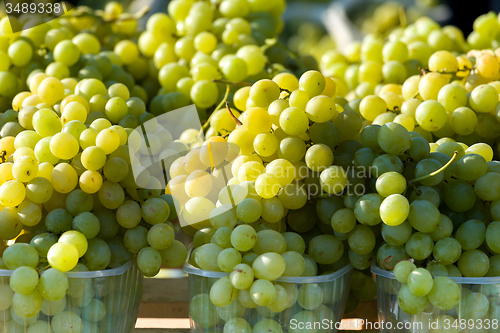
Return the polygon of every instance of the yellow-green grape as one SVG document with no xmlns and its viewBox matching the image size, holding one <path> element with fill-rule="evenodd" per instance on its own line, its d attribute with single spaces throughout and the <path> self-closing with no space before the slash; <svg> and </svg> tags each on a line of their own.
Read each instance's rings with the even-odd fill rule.
<svg viewBox="0 0 500 333">
<path fill-rule="evenodd" d="M 305 91 L 310 98 L 321 94 L 325 87 L 326 83 L 325 78 L 320 72 L 311 70 L 306 72 L 300 77 L 299 82 L 299 89 Z"/>
<path fill-rule="evenodd" d="M 62 124 L 61 121 L 55 112 L 49 109 L 41 109 L 34 113 L 32 122 L 34 130 L 43 137 L 51 136 L 56 134 L 60 132 L 62 128 Z"/>
<path fill-rule="evenodd" d="M 308 149 L 305 156 L 305 160 L 306 164 L 311 170 L 316 172 L 320 172 L 324 170 L 332 164 L 334 159 L 333 153 L 329 147 L 323 144 L 315 144 Z"/>
<path fill-rule="evenodd" d="M 291 183 L 295 177 L 295 169 L 292 163 L 286 160 L 282 159 L 277 159 L 267 164 L 265 168 L 265 172 L 274 175 L 279 181 L 282 187 L 283 187 Z"/>
<path fill-rule="evenodd" d="M 253 144 L 254 138 L 255 140 L 255 135 L 250 132 L 246 126 L 240 126 L 233 131 L 232 131 L 227 139 L 228 143 L 232 143 L 236 145 L 240 148 L 242 154 L 246 155 L 254 152 Z"/>
<path fill-rule="evenodd" d="M 15 293 L 12 302 L 12 306 L 16 314 L 23 318 L 29 318 L 34 316 L 38 314 L 41 309 L 43 300 L 37 288 L 30 293 L 25 295 L 17 293 Z"/>
<path fill-rule="evenodd" d="M 24 199 L 26 195 L 26 190 L 24 186 L 20 181 L 16 180 L 10 180 L 0 185 L 0 204 L 6 207 L 14 207 L 19 205 Z"/>
<path fill-rule="evenodd" d="M 447 72 L 447 75 L 458 71 L 458 62 L 454 55 L 451 52 L 443 50 L 444 51 L 438 51 L 432 54 L 429 60 L 429 70 L 435 72 Z"/>
<path fill-rule="evenodd" d="M 266 171 L 264 167 L 261 163 L 253 161 L 250 161 L 245 163 L 239 168 L 238 173 L 238 179 L 240 182 L 249 181 L 256 181 L 257 178 Z"/>
<path fill-rule="evenodd" d="M 320 172 L 320 185 L 324 191 L 330 194 L 338 194 L 342 192 L 347 185 L 348 180 L 347 178 L 347 174 L 342 167 L 333 165 Z"/>
<path fill-rule="evenodd" d="M 379 194 L 385 197 L 394 194 L 402 194 L 406 189 L 406 179 L 400 174 L 396 172 L 386 172 L 377 178 L 376 185 L 376 189 Z"/>
<path fill-rule="evenodd" d="M 66 272 L 74 268 L 78 262 L 79 254 L 77 249 L 74 245 L 67 243 L 55 243 L 49 250 L 47 256 L 48 261 L 51 266 L 63 272 Z"/>
<path fill-rule="evenodd" d="M 444 127 L 448 119 L 448 115 L 445 109 L 440 102 L 429 100 L 425 101 L 418 106 L 416 110 L 415 117 L 417 122 L 424 130 L 432 132 L 440 129 Z"/>
<path fill-rule="evenodd" d="M 307 104 L 305 110 L 306 114 L 311 121 L 318 123 L 323 123 L 328 121 L 334 118 L 335 114 L 337 113 L 336 106 L 333 100 L 326 96 L 320 95 L 322 96 L 317 96 L 310 99 Z"/>
<path fill-rule="evenodd" d="M 307 104 L 310 98 L 306 92 L 301 90 L 297 90 L 293 91 L 289 98 L 289 101 L 290 107 L 294 107 L 298 108 L 303 111 L 305 111 L 306 107 Z"/>
<path fill-rule="evenodd" d="M 71 102 L 66 105 L 62 114 L 61 120 L 63 124 L 65 124 L 71 121 L 76 120 L 81 121 L 79 122 L 85 123 L 85 122 L 87 118 L 87 110 L 84 105 L 80 103 L 75 101 L 76 102 Z"/>
<path fill-rule="evenodd" d="M 115 131 L 109 128 L 107 128 L 102 130 L 97 134 L 96 141 L 96 146 L 100 147 L 107 155 L 112 153 L 113 152 L 119 147 L 120 143 L 120 138 L 119 134 Z"/>
<path fill-rule="evenodd" d="M 258 74 L 260 72 L 264 69 L 266 62 L 266 58 L 263 52 L 258 46 L 254 45 L 246 45 L 237 50 L 236 56 L 244 60 L 247 66 L 248 70 L 248 74 L 249 76 Z"/>
<path fill-rule="evenodd" d="M 59 301 L 65 298 L 69 285 L 68 279 L 65 274 L 61 271 L 55 268 L 50 268 L 40 274 L 40 279 L 39 283 L 38 288 L 43 298 L 48 301 L 53 302 Z"/>
<path fill-rule="evenodd" d="M 291 107 L 286 109 L 280 114 L 279 121 L 280 126 L 286 134 L 294 136 L 299 136 L 306 132 L 309 122 L 306 113 L 300 109 L 295 107 Z"/>
<path fill-rule="evenodd" d="M 250 90 L 249 94 L 249 98 L 254 102 L 256 106 L 266 108 L 274 101 L 278 99 L 280 95 L 280 88 L 273 80 L 263 79 L 265 80 L 260 80 L 253 84 Z"/>
<path fill-rule="evenodd" d="M 251 298 L 256 304 L 261 306 L 265 306 L 269 305 L 273 303 L 276 297 L 276 289 L 274 285 L 270 281 L 263 279 L 257 279 L 252 285 L 249 290 Z"/>
<path fill-rule="evenodd" d="M 264 173 L 257 178 L 255 182 L 255 189 L 259 195 L 263 198 L 268 199 L 272 198 L 277 195 L 281 187 L 280 180 L 274 175 L 270 173 Z M 271 220 L 267 222 L 272 222 Z"/>
<path fill-rule="evenodd" d="M 496 89 L 490 85 L 479 85 L 470 93 L 469 102 L 473 110 L 479 113 L 487 113 L 494 109 L 498 103 L 499 99 L 498 93 Z"/>
<path fill-rule="evenodd" d="M 261 156 L 268 157 L 276 153 L 279 144 L 278 140 L 274 134 L 270 133 L 259 133 L 255 138 L 253 144 L 255 152 Z"/>
<path fill-rule="evenodd" d="M 466 106 L 467 100 L 467 92 L 461 87 L 455 84 L 448 84 L 443 87 L 439 92 L 437 100 L 444 106 L 447 112 L 451 113 L 458 108 Z"/>
<path fill-rule="evenodd" d="M 238 295 L 238 290 L 233 287 L 228 276 L 226 276 L 217 280 L 212 286 L 210 290 L 210 301 L 216 306 L 223 307 L 227 306 L 233 302 Z"/>
<path fill-rule="evenodd" d="M 405 197 L 400 194 L 393 194 L 385 198 L 380 207 L 380 214 L 382 221 L 388 225 L 392 226 L 396 226 L 404 222 L 408 216 L 410 208 L 408 201 Z"/>
<path fill-rule="evenodd" d="M 269 132 L 271 128 L 272 124 L 270 116 L 265 109 L 259 107 L 255 107 L 246 110 L 242 115 L 243 117 L 242 122 L 252 134 L 256 135 L 262 133 Z"/>
<path fill-rule="evenodd" d="M 490 145 L 489 145 L 485 143 L 476 143 L 467 148 L 465 152 L 467 154 L 476 154 L 480 155 L 488 162 L 492 161 L 493 157 L 493 150 Z"/>
<path fill-rule="evenodd" d="M 81 257 L 86 253 L 88 246 L 87 240 L 83 234 L 77 231 L 71 230 L 72 231 L 67 231 L 61 235 L 58 241 L 60 243 L 67 243 L 71 244 L 77 249 L 79 257 Z"/>
<path fill-rule="evenodd" d="M 59 79 L 50 77 L 43 80 L 38 87 L 38 95 L 42 100 L 46 104 L 53 105 L 64 98 L 64 87 Z"/>
<path fill-rule="evenodd" d="M 66 163 L 59 163 L 52 171 L 52 183 L 54 190 L 60 193 L 68 193 L 72 191 L 76 186 L 78 182 L 78 176 L 76 172 L 72 166 Z"/>
<path fill-rule="evenodd" d="M 465 107 L 461 107 L 456 109 L 455 109 L 451 115 L 450 122 L 452 128 L 457 134 L 462 135 L 468 135 L 473 133 L 478 123 L 478 119 L 475 112 L 470 109 L 471 108 Z"/>
<path fill-rule="evenodd" d="M 54 135 L 50 140 L 50 149 L 53 155 L 60 159 L 70 159 L 74 157 L 78 153 L 79 149 L 79 143 L 72 135 L 67 133 L 62 132 Z"/>
<path fill-rule="evenodd" d="M 81 189 L 85 192 L 90 194 L 95 193 L 100 189 L 102 185 L 103 179 L 100 173 L 96 171 L 86 170 L 88 171 L 83 172 L 79 179 L 79 184 Z"/>
<path fill-rule="evenodd" d="M 28 226 L 35 226 L 40 222 L 42 217 L 42 213 L 41 206 L 28 200 L 24 200 L 18 207 L 18 213 L 19 219 L 23 225 Z"/>
<path fill-rule="evenodd" d="M 428 73 L 421 78 L 418 84 L 418 91 L 424 100 L 433 100 L 437 101 L 439 92 L 441 88 L 448 84 L 448 79 L 445 75 L 433 72 Z"/>
<path fill-rule="evenodd" d="M 387 110 L 387 103 L 380 97 L 375 95 L 371 95 L 362 99 L 361 104 L 360 102 L 359 109 L 361 114 L 366 120 L 373 121 L 378 116 L 386 112 Z"/>
<path fill-rule="evenodd" d="M 38 162 L 34 157 L 30 156 L 22 156 L 15 161 L 12 170 L 12 174 L 16 180 L 20 181 L 24 183 L 29 181 L 37 176 L 38 170 Z"/>
<path fill-rule="evenodd" d="M 347 233 L 351 231 L 355 227 L 356 223 L 356 218 L 353 211 L 347 208 L 341 208 L 334 213 L 331 218 L 331 225 L 333 229 L 337 232 L 342 233 Z"/>
</svg>

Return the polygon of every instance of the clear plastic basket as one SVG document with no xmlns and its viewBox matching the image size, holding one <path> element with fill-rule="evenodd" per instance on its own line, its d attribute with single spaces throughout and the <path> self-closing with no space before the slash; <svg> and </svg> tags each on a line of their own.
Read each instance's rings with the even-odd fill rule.
<svg viewBox="0 0 500 333">
<path fill-rule="evenodd" d="M 276 328 L 277 324 L 284 333 L 292 332 L 324 333 L 337 331 L 343 315 L 349 291 L 352 268 L 350 264 L 331 274 L 311 277 L 281 277 L 275 281 L 285 287 L 290 297 L 296 298 L 290 301 L 291 306 L 280 313 L 271 312 L 267 307 L 259 306 L 253 309 L 246 309 L 239 302 L 237 297 L 228 307 L 220 308 L 212 305 L 209 299 L 210 288 L 218 279 L 230 275 L 227 273 L 210 271 L 206 271 L 185 263 L 183 267 L 189 278 L 190 322 L 192 333 L 203 333 L 214 332 L 235 333 L 224 329 L 225 321 L 237 317 L 245 319 L 255 330 L 255 325 L 259 322 L 260 332 L 280 333 Z M 302 307 L 297 300 L 297 295 L 307 293 L 308 288 L 321 289 L 323 293 L 323 301 L 313 309 L 307 310 Z M 191 302 L 196 297 L 205 297 L 206 301 L 200 303 Z M 203 318 L 202 322 L 196 322 L 193 318 L 193 313 L 198 318 Z"/>
<path fill-rule="evenodd" d="M 377 301 L 380 329 L 380 333 L 391 333 L 395 332 L 408 333 L 442 332 L 479 333 L 500 333 L 500 277 L 469 278 L 465 277 L 450 277 L 461 287 L 461 296 L 458 306 L 448 311 L 442 311 L 429 304 L 422 313 L 415 315 L 410 315 L 404 312 L 398 305 L 398 293 L 402 284 L 395 279 L 392 272 L 382 269 L 374 263 L 371 268 L 376 277 L 377 291 Z M 438 330 L 438 323 L 442 324 Z"/>
<path fill-rule="evenodd" d="M 67 295 L 59 301 L 49 302 L 44 300 L 41 312 L 33 317 L 25 319 L 17 316 L 13 308 L 4 297 L 12 299 L 9 278 L 12 274 L 12 270 L 0 270 L 0 305 L 4 308 L 8 306 L 4 311 L 0 311 L 0 332 L 17 333 L 27 333 L 32 331 L 40 333 L 128 333 L 134 328 L 138 315 L 142 293 L 142 277 L 138 270 L 135 260 L 131 260 L 122 266 L 114 269 L 99 271 L 67 273 L 70 288 Z M 37 323 L 37 330 L 29 328 L 37 321 L 49 322 L 53 328 L 49 329 L 47 324 Z"/>
</svg>

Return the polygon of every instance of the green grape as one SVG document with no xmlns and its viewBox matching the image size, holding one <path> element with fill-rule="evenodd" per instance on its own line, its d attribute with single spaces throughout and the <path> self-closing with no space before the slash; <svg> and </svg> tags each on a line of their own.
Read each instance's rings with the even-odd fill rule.
<svg viewBox="0 0 500 333">
<path fill-rule="evenodd" d="M 314 237 L 310 242 L 309 245 L 308 253 L 314 260 L 316 262 L 320 264 L 332 264 L 339 260 L 342 256 L 344 252 L 344 246 L 342 242 L 338 240 L 335 236 L 331 235 L 322 235 Z"/>
<path fill-rule="evenodd" d="M 247 223 L 251 223 L 257 221 L 260 217 L 262 213 L 262 206 L 258 200 L 251 198 L 246 198 L 239 203 L 236 209 L 236 214 L 238 218 L 242 221 Z"/>
<path fill-rule="evenodd" d="M 356 218 L 355 214 L 351 209 L 345 208 L 341 208 L 334 213 L 331 218 L 331 225 L 334 230 L 340 233 L 347 233 L 354 229 L 356 222 Z"/>
<path fill-rule="evenodd" d="M 490 85 L 480 85 L 475 87 L 470 94 L 469 102 L 473 110 L 480 113 L 487 113 L 494 109 L 497 104 L 499 100 L 498 93 L 494 87 Z"/>
<path fill-rule="evenodd" d="M 219 307 L 225 307 L 232 303 L 238 294 L 238 290 L 233 287 L 228 276 L 221 278 L 216 281 L 211 288 L 210 293 L 210 301 L 215 305 Z"/>
<path fill-rule="evenodd" d="M 377 192 L 382 196 L 387 197 L 393 194 L 402 194 L 406 189 L 406 180 L 401 174 L 394 172 L 386 172 L 377 178 L 376 185 Z"/>
<path fill-rule="evenodd" d="M 453 222 L 445 215 L 441 214 L 440 217 L 440 222 L 436 230 L 432 232 L 429 234 L 433 240 L 434 241 L 438 241 L 441 239 L 449 237 L 452 234 L 453 230 Z"/>
<path fill-rule="evenodd" d="M 223 333 L 239 332 L 240 333 L 248 333 L 252 332 L 252 329 L 250 325 L 245 319 L 241 318 L 231 318 L 224 324 L 224 328 Z M 227 0 L 226 3 L 228 2 Z"/>
<path fill-rule="evenodd" d="M 486 243 L 491 250 L 495 253 L 500 253 L 500 248 L 496 242 L 497 236 L 500 230 L 500 222 L 495 221 L 495 222 L 490 223 L 487 227 L 486 232 Z"/>
<path fill-rule="evenodd" d="M 153 248 L 157 250 L 163 250 L 169 248 L 172 244 L 174 240 L 175 236 L 174 230 L 167 224 L 163 223 L 159 223 L 152 226 L 148 233 L 147 237 L 149 245 Z"/>
<path fill-rule="evenodd" d="M 232 228 L 236 226 L 237 222 L 236 212 L 234 208 L 233 208 L 231 204 L 225 204 L 216 208 L 210 212 L 209 220 L 211 224 L 215 229 L 226 228 Z"/>
<path fill-rule="evenodd" d="M 99 238 L 95 237 L 88 241 L 88 249 L 84 256 L 83 255 L 82 261 L 91 271 L 98 270 L 104 270 L 108 266 L 111 259 L 111 252 L 108 246 L 105 241 Z"/>
<path fill-rule="evenodd" d="M 35 316 L 41 310 L 42 304 L 42 297 L 37 289 L 34 289 L 31 293 L 24 295 L 23 294 L 15 293 L 12 301 L 12 305 L 13 309 L 17 315 L 23 318 L 29 318 Z"/>
<path fill-rule="evenodd" d="M 307 165 L 312 171 L 319 172 L 323 171 L 333 163 L 333 153 L 329 147 L 323 144 L 315 144 L 308 149 L 305 157 L 305 161 Z"/>
<path fill-rule="evenodd" d="M 358 169 L 365 170 L 369 169 L 370 166 L 375 158 L 379 156 L 380 155 L 369 148 L 362 148 L 355 153 L 353 160 L 354 167 Z"/>
<path fill-rule="evenodd" d="M 252 285 L 249 290 L 251 298 L 256 304 L 261 306 L 265 306 L 269 305 L 273 303 L 276 297 L 276 289 L 270 281 L 262 279 L 257 279 Z M 257 322 L 256 326 L 259 324 Z"/>
<path fill-rule="evenodd" d="M 144 247 L 139 253 L 137 257 L 137 264 L 139 269 L 144 276 L 151 277 L 157 275 L 160 270 L 162 261 L 161 255 L 158 251 L 151 247 Z"/>
<path fill-rule="evenodd" d="M 361 224 L 368 225 L 377 225 L 382 221 L 380 215 L 380 207 L 384 199 L 383 197 L 377 194 L 372 193 L 364 195 L 356 202 L 354 212 L 356 218 Z"/>
<path fill-rule="evenodd" d="M 405 312 L 411 315 L 415 315 L 423 311 L 426 307 L 429 301 L 426 296 L 416 296 L 412 293 L 407 285 L 402 285 L 398 293 L 398 303 L 400 308 Z"/>
<path fill-rule="evenodd" d="M 38 224 L 41 220 L 42 216 L 42 212 L 41 205 L 32 202 L 28 200 L 24 200 L 18 207 L 18 217 L 21 223 L 26 226 L 34 226 Z"/>
<path fill-rule="evenodd" d="M 468 154 L 460 158 L 456 163 L 455 172 L 455 176 L 461 180 L 470 181 L 474 181 L 478 179 L 487 172 L 487 163 L 485 159 L 481 155 L 473 154 Z"/>
<path fill-rule="evenodd" d="M 437 101 L 443 105 L 448 113 L 453 113 L 456 109 L 461 108 L 466 106 L 467 100 L 467 92 L 461 87 L 455 84 L 448 84 L 439 90 Z M 455 61 L 457 60 L 452 56 Z"/>
<path fill-rule="evenodd" d="M 39 260 L 38 253 L 35 248 L 27 244 L 23 243 L 17 243 L 7 247 L 4 252 L 2 257 L 4 265 L 10 270 L 14 270 L 22 266 L 36 267 Z"/>
<path fill-rule="evenodd" d="M 117 209 L 116 214 L 116 219 L 118 223 L 121 226 L 125 228 L 133 228 L 139 224 L 142 218 L 142 213 L 140 205 L 136 202 L 131 200 L 127 200 Z"/>
<path fill-rule="evenodd" d="M 413 258 L 417 260 L 423 260 L 427 258 L 431 255 L 433 250 L 434 244 L 432 240 L 429 235 L 421 232 L 417 232 L 412 235 L 405 245 L 405 249 L 408 254 Z"/>
<path fill-rule="evenodd" d="M 11 289 L 16 293 L 25 295 L 30 293 L 37 287 L 38 283 L 38 275 L 37 271 L 33 268 L 28 266 L 21 266 L 13 271 L 10 279 L 9 280 Z"/>
<path fill-rule="evenodd" d="M 439 263 L 443 265 L 449 265 L 455 263 L 459 259 L 462 252 L 462 247 L 460 244 L 460 242 L 453 238 L 443 238 L 436 242 L 433 252 L 434 257 L 437 261 Z"/>
<path fill-rule="evenodd" d="M 6 207 L 14 207 L 19 205 L 24 199 L 26 195 L 26 191 L 24 187 L 23 183 L 17 180 L 10 180 L 0 185 L 0 204 Z"/>
<path fill-rule="evenodd" d="M 264 220 L 270 223 L 274 223 L 278 222 L 283 218 L 285 214 L 285 210 L 281 201 L 277 198 L 274 197 L 269 199 L 264 199 L 261 201 L 262 211 L 261 215 Z"/>
<path fill-rule="evenodd" d="M 283 235 L 287 243 L 287 251 L 294 251 L 300 254 L 303 254 L 305 250 L 305 243 L 302 237 L 296 233 L 292 232 L 284 232 Z"/>
<path fill-rule="evenodd" d="M 68 290 L 69 284 L 68 279 L 64 273 L 54 268 L 50 268 L 42 273 L 40 276 L 40 280 L 39 282 L 38 289 L 43 297 L 45 299 L 52 302 L 58 301 L 64 298 Z"/>
<path fill-rule="evenodd" d="M 299 137 L 290 136 L 292 137 L 287 137 L 280 141 L 277 150 L 279 158 L 285 159 L 293 163 L 302 160 L 306 152 L 306 145 L 304 141 Z M 256 148 L 256 152 L 258 153 L 257 149 L 254 141 L 254 148 Z M 261 156 L 265 155 L 260 154 Z"/>
<path fill-rule="evenodd" d="M 422 268 L 417 268 L 412 271 L 408 276 L 407 285 L 411 293 L 416 296 L 421 297 L 425 296 L 432 290 L 433 282 L 433 278 L 431 274 L 426 269 Z"/>
<path fill-rule="evenodd" d="M 406 260 L 405 260 L 398 262 L 394 267 L 393 272 L 395 279 L 399 282 L 403 284 L 407 284 L 408 278 L 413 271 L 417 269 L 414 263 L 410 261 Z"/>
<path fill-rule="evenodd" d="M 391 171 L 399 173 L 403 173 L 403 164 L 401 160 L 397 156 L 389 154 L 381 155 L 374 160 L 371 167 L 369 171 L 372 172 L 374 176 L 378 177 L 383 174 Z"/>
<path fill-rule="evenodd" d="M 479 250 L 470 250 L 463 252 L 457 264 L 460 271 L 464 277 L 480 277 L 484 276 L 488 272 L 490 264 L 488 258 L 485 253 Z"/>
<path fill-rule="evenodd" d="M 78 189 L 77 189 L 68 194 L 66 201 L 66 206 L 68 211 L 74 216 L 76 216 L 84 212 L 89 212 L 92 210 L 94 203 L 92 196 Z"/>
<path fill-rule="evenodd" d="M 461 107 L 454 110 L 453 109 L 450 120 L 452 129 L 458 134 L 461 135 L 468 135 L 473 133 L 478 123 L 478 119 L 476 113 L 468 107 Z"/>
<path fill-rule="evenodd" d="M 415 178 L 419 178 L 430 174 L 440 169 L 443 165 L 439 161 L 432 159 L 424 159 L 419 161 L 415 169 Z M 439 174 L 422 179 L 419 181 L 422 185 L 427 186 L 433 186 L 437 185 L 443 181 L 444 175 L 443 173 L 437 173 Z"/>
<path fill-rule="evenodd" d="M 409 154 L 412 159 L 418 162 L 426 158 L 427 158 L 430 153 L 430 149 L 429 144 L 424 138 L 418 137 L 416 137 L 411 139 L 411 145 L 409 150 Z"/>
<path fill-rule="evenodd" d="M 487 201 L 492 201 L 500 199 L 500 174 L 491 172 L 487 172 L 487 173 L 480 177 L 475 183 L 474 188 L 476 195 L 481 199 Z"/>
<path fill-rule="evenodd" d="M 440 214 L 438 208 L 430 202 L 426 200 L 414 200 L 410 205 L 410 211 L 408 216 L 408 220 L 412 226 L 414 228 L 418 231 L 425 233 L 430 233 L 436 230 L 440 222 Z"/>
<path fill-rule="evenodd" d="M 285 238 L 279 232 L 272 230 L 262 230 L 256 233 L 257 238 L 255 244 L 252 249 L 256 254 L 261 255 L 270 252 L 281 254 L 285 252 L 287 248 L 287 244 Z"/>
<path fill-rule="evenodd" d="M 301 254 L 293 251 L 288 251 L 284 253 L 283 252 L 282 256 L 285 261 L 286 265 L 285 266 L 285 270 L 282 275 L 285 276 L 301 276 L 303 273 L 305 269 L 305 261 Z"/>
<path fill-rule="evenodd" d="M 460 288 L 454 281 L 447 277 L 436 277 L 433 282 L 433 286 L 432 289 L 428 295 L 428 298 L 431 304 L 437 308 L 444 311 L 450 310 L 457 306 L 459 302 L 460 296 Z"/>
<path fill-rule="evenodd" d="M 72 228 L 77 231 L 81 232 L 87 239 L 91 239 L 97 236 L 100 230 L 100 223 L 98 218 L 93 214 L 89 212 L 83 212 L 75 216 L 72 222 Z"/>
<path fill-rule="evenodd" d="M 61 235 L 58 242 L 61 243 L 66 243 L 71 244 L 77 249 L 79 257 L 83 256 L 87 250 L 88 246 L 87 240 L 83 234 L 77 231 L 72 230 L 68 231 L 67 231 Z"/>
<path fill-rule="evenodd" d="M 215 230 L 211 228 L 202 228 L 204 229 L 197 230 L 193 237 L 193 247 L 195 248 L 200 247 L 200 246 L 211 242 L 211 239 L 215 233 Z"/>
<path fill-rule="evenodd" d="M 82 331 L 82 321 L 78 315 L 72 312 L 68 311 L 63 311 L 52 318 L 51 322 L 51 326 L 55 333 L 72 332 L 78 332 Z"/>
<path fill-rule="evenodd" d="M 345 170 L 339 166 L 333 165 L 323 170 L 320 175 L 320 184 L 322 189 L 326 192 L 332 194 L 338 194 L 342 192 L 345 188 L 348 182 L 347 176 Z"/>
<path fill-rule="evenodd" d="M 286 264 L 284 259 L 280 254 L 269 252 L 270 253 L 265 253 L 256 258 L 252 265 L 255 277 L 259 279 L 265 279 L 269 281 L 275 280 L 281 276 L 284 273 Z"/>
<path fill-rule="evenodd" d="M 170 214 L 169 206 L 166 202 L 161 199 L 157 198 L 150 198 L 145 201 L 141 206 L 142 214 L 142 218 L 148 223 L 154 225 L 160 223 L 164 223 L 168 218 Z"/>
<path fill-rule="evenodd" d="M 460 244 L 463 250 L 473 250 L 478 248 L 485 241 L 486 228 L 485 224 L 479 220 L 472 219 L 467 221 L 461 225 L 456 232 L 455 237 Z"/>
<path fill-rule="evenodd" d="M 348 236 L 348 240 L 349 246 L 353 251 L 360 255 L 365 255 L 369 253 L 374 250 L 375 244 L 375 236 L 372 230 L 368 226 L 362 225 L 357 225 L 353 230 L 349 232 Z"/>
<path fill-rule="evenodd" d="M 457 212 L 467 211 L 475 204 L 476 198 L 473 186 L 467 182 L 460 180 L 452 180 L 445 186 L 444 197 L 447 206 Z"/>
<path fill-rule="evenodd" d="M 404 222 L 396 226 L 391 226 L 386 224 L 382 224 L 381 234 L 386 243 L 393 246 L 401 246 L 405 244 L 410 238 L 412 232 L 412 228 L 408 221 L 404 221 Z"/>
<path fill-rule="evenodd" d="M 362 99 L 361 104 L 360 102 L 359 108 L 360 112 L 364 119 L 371 121 L 375 120 L 376 117 L 384 113 L 387 109 L 387 105 L 385 101 L 381 97 L 374 95 L 369 95 Z"/>
<path fill-rule="evenodd" d="M 400 155 L 410 148 L 411 144 L 411 139 L 410 135 L 406 129 L 402 125 L 395 123 L 389 123 L 382 126 L 378 132 L 377 136 L 379 145 L 385 152 L 389 154 Z"/>
<path fill-rule="evenodd" d="M 308 127 L 309 121 L 307 116 L 305 112 L 299 108 L 295 107 L 290 107 L 282 111 L 280 115 L 279 120 L 279 125 L 287 135 L 294 136 L 299 136 L 306 132 Z"/>
<path fill-rule="evenodd" d="M 62 242 L 58 242 L 52 246 L 49 250 L 47 254 L 47 259 L 49 263 L 52 267 L 64 272 L 68 271 L 74 268 L 78 262 L 79 257 L 79 253 L 77 248 L 73 244 Z"/>
<path fill-rule="evenodd" d="M 31 239 L 30 244 L 32 246 L 37 250 L 40 257 L 46 258 L 47 256 L 48 251 L 52 245 L 53 245 L 58 242 L 58 237 L 50 233 L 42 233 L 37 235 L 36 235 Z"/>
<path fill-rule="evenodd" d="M 380 206 L 380 216 L 383 222 L 391 226 L 396 226 L 404 222 L 408 216 L 410 210 L 410 206 L 407 199 L 403 196 L 399 194 L 393 194 L 384 199 Z"/>
<path fill-rule="evenodd" d="M 218 256 L 217 261 L 218 265 L 220 269 L 221 270 L 225 272 L 231 272 L 235 266 L 241 263 L 242 258 L 240 252 L 232 248 L 228 248 L 221 251 Z"/>
<path fill-rule="evenodd" d="M 443 128 L 446 123 L 448 116 L 445 108 L 438 102 L 431 100 L 427 100 L 429 101 L 425 101 L 418 106 L 415 113 L 415 117 L 417 122 L 424 130 L 429 131 L 435 131 Z"/>
</svg>

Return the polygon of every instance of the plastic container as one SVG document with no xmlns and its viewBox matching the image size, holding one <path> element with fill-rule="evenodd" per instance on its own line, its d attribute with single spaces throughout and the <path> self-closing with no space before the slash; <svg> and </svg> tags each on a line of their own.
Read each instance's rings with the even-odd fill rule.
<svg viewBox="0 0 500 333">
<path fill-rule="evenodd" d="M 142 292 L 141 276 L 133 259 L 122 266 L 117 268 L 101 271 L 66 273 L 69 283 L 68 294 L 60 300 L 53 302 L 43 301 L 42 309 L 36 316 L 26 319 L 17 316 L 11 303 L 13 293 L 9 285 L 9 278 L 12 274 L 12 270 L 0 270 L 0 305 L 1 309 L 0 314 L 0 331 L 12 333 L 66 333 L 128 333 L 133 329 L 138 315 Z M 30 328 L 36 321 L 45 321 L 45 323 L 37 323 L 38 329 Z M 48 329 L 47 322 L 51 322 L 52 330 Z"/>
<path fill-rule="evenodd" d="M 191 333 L 221 332 L 228 333 L 235 333 L 229 329 L 224 330 L 225 322 L 231 318 L 237 317 L 245 319 L 252 327 L 254 333 L 266 332 L 273 333 L 301 332 L 316 333 L 336 332 L 343 315 L 349 291 L 352 268 L 350 264 L 331 274 L 312 277 L 282 277 L 275 281 L 285 287 L 288 294 L 290 307 L 279 313 L 272 312 L 266 307 L 259 306 L 250 310 L 243 307 L 237 298 L 229 306 L 222 308 L 214 306 L 209 299 L 210 288 L 218 279 L 229 275 L 228 273 L 208 271 L 196 268 L 188 263 L 184 263 L 184 270 L 188 275 L 189 281 L 190 317 Z M 312 300 L 301 296 L 306 295 L 308 296 L 318 292 L 323 295 Z M 316 329 L 305 326 L 301 329 L 302 325 L 316 325 Z M 304 309 L 301 304 L 310 309 Z M 256 330 L 256 323 L 260 329 Z"/>
<path fill-rule="evenodd" d="M 398 293 L 402 284 L 395 280 L 393 273 L 382 269 L 374 263 L 371 269 L 376 276 L 378 313 L 381 333 L 390 333 L 394 332 L 411 333 L 439 332 L 482 333 L 500 333 L 500 277 L 469 278 L 465 277 L 451 277 L 461 288 L 461 296 L 458 306 L 448 311 L 443 311 L 436 308 L 429 303 L 427 307 L 422 313 L 415 315 L 410 315 L 404 312 L 398 305 Z M 442 324 L 438 330 L 438 323 Z"/>
</svg>

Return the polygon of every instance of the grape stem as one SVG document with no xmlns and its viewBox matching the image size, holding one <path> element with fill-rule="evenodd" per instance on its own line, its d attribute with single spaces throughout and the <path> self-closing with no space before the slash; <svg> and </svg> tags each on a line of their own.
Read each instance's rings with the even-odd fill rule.
<svg viewBox="0 0 500 333">
<path fill-rule="evenodd" d="M 201 133 L 209 126 L 210 122 L 211 119 L 214 114 L 223 107 L 224 104 L 226 103 L 230 89 L 230 85 L 226 85 L 226 90 L 225 94 L 223 98 L 219 104 L 209 117 L 205 123 L 202 127 L 202 131 L 200 131 L 200 136 L 201 138 Z"/>
<path fill-rule="evenodd" d="M 421 181 L 422 180 L 429 178 L 438 174 L 444 171 L 447 167 L 453 163 L 458 154 L 458 151 L 455 151 L 452 157 L 444 166 L 437 170 L 428 174 L 414 179 L 410 181 L 409 180 L 409 184 Z"/>
<path fill-rule="evenodd" d="M 252 86 L 252 84 L 247 82 L 236 82 L 224 80 L 217 79 L 213 79 L 212 82 L 219 83 L 223 83 L 229 85 L 233 85 L 233 86 L 237 85 L 246 86 Z"/>
<path fill-rule="evenodd" d="M 238 126 L 239 126 L 243 125 L 241 121 L 235 117 L 231 110 L 229 106 L 229 102 L 226 101 L 226 108 L 229 114 L 233 120 L 236 124 Z"/>
</svg>

